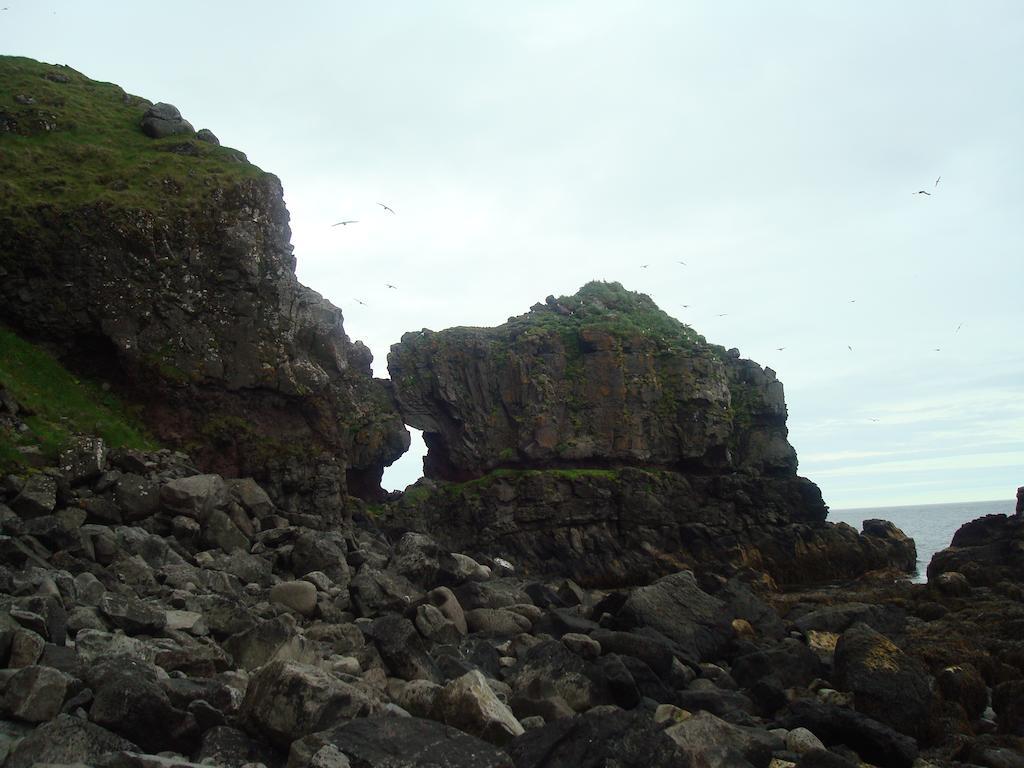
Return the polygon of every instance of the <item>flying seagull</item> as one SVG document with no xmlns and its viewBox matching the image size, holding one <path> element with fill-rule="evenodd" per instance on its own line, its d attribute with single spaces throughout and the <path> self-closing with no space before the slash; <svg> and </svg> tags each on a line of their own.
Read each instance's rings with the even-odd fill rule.
<svg viewBox="0 0 1024 768">
<path fill-rule="evenodd" d="M 386 287 L 390 289 L 397 289 L 397 286 L 389 283 L 385 283 Z"/>
<path fill-rule="evenodd" d="M 941 348 L 937 348 L 939 347 L 935 348 L 934 347 L 934 351 L 938 352 L 941 351 Z"/>
<path fill-rule="evenodd" d="M 848 301 L 850 302 L 848 303 L 856 303 L 856 299 L 852 299 Z"/>
<path fill-rule="evenodd" d="M 848 350 L 852 352 L 852 346 L 848 345 Z"/>
<path fill-rule="evenodd" d="M 941 176 L 942 175 L 938 176 L 934 184 L 934 188 L 935 186 L 936 188 L 941 180 Z"/>
<path fill-rule="evenodd" d="M 689 308 L 692 306 L 687 304 L 681 304 L 683 305 L 679 305 L 683 308 Z"/>
<path fill-rule="evenodd" d="M 354 301 L 362 306 L 367 306 L 367 304 L 365 302 L 355 298 L 354 297 Z"/>
<path fill-rule="evenodd" d="M 393 214 L 395 213 L 394 210 L 387 205 L 383 203 L 376 203 L 384 209 L 384 210 Z"/>
<path fill-rule="evenodd" d="M 346 220 L 344 221 L 340 221 L 330 226 L 334 227 L 339 226 L 343 226 L 354 223 L 358 223 L 358 220 Z"/>
<path fill-rule="evenodd" d="M 782 351 L 785 350 L 786 347 L 780 347 L 775 349 L 778 351 Z"/>
<path fill-rule="evenodd" d="M 914 194 L 931 196 L 931 193 L 925 190 L 920 190 L 915 193 L 912 194 Z"/>
<path fill-rule="evenodd" d="M 646 269 L 651 265 L 647 264 L 644 264 L 639 266 L 642 269 Z"/>
<path fill-rule="evenodd" d="M 869 420 L 872 422 L 879 422 L 879 419 L 877 418 L 870 418 Z"/>
<path fill-rule="evenodd" d="M 677 261 L 678 264 L 685 266 L 687 265 L 685 261 Z"/>
<path fill-rule="evenodd" d="M 958 333 L 961 328 L 961 327 L 965 324 L 961 322 L 957 327 L 955 331 L 955 333 Z"/>
<path fill-rule="evenodd" d="M 728 313 L 722 313 L 715 316 L 719 317 L 722 317 L 727 316 Z"/>
</svg>

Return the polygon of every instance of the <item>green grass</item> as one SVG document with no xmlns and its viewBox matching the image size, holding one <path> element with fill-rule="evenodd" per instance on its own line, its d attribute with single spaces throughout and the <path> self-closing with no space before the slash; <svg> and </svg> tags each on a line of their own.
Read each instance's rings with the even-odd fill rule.
<svg viewBox="0 0 1024 768">
<path fill-rule="evenodd" d="M 21 406 L 33 414 L 22 419 L 31 429 L 25 434 L 15 434 L 10 430 L 0 427 L 0 469 L 5 472 L 15 471 L 25 463 L 18 446 L 37 446 L 48 459 L 55 460 L 74 434 L 99 435 L 112 447 L 152 448 L 156 446 L 130 408 L 98 383 L 75 377 L 48 353 L 24 340 L 5 327 L 0 326 L 0 383 Z"/>
<path fill-rule="evenodd" d="M 138 125 L 149 103 L 127 94 L 116 85 L 94 81 L 69 68 L 41 63 L 28 58 L 0 56 L 0 123 L 8 124 L 8 131 L 0 130 L 0 215 L 16 215 L 19 210 L 43 207 L 61 208 L 98 203 L 171 215 L 187 210 L 199 209 L 216 191 L 238 181 L 263 176 L 263 171 L 245 161 L 238 151 L 180 136 L 154 140 L 144 135 Z M 18 103 L 16 96 L 33 98 L 33 104 Z M 69 82 L 56 82 L 46 76 L 68 77 Z"/>
</svg>

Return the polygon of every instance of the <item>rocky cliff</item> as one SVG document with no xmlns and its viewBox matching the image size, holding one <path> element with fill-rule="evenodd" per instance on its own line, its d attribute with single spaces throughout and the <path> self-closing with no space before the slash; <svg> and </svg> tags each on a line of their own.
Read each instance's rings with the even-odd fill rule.
<svg viewBox="0 0 1024 768">
<path fill-rule="evenodd" d="M 455 328 L 437 334 L 428 330 L 405 334 L 389 355 L 389 367 L 407 424 L 423 430 L 429 452 L 425 466 L 427 477 L 463 481 L 497 467 L 601 466 L 652 466 L 699 472 L 743 469 L 769 475 L 794 475 L 797 457 L 786 439 L 786 411 L 782 388 L 773 371 L 706 342 L 696 332 L 665 314 L 646 296 L 627 291 L 619 284 L 594 282 L 570 297 L 552 298 L 497 328 Z"/>
<path fill-rule="evenodd" d="M 506 554 L 538 571 L 566 572 L 587 585 L 639 583 L 683 567 L 755 567 L 788 584 L 846 578 L 879 568 L 914 569 L 915 544 L 889 525 L 873 526 L 863 534 L 825 522 L 827 511 L 817 486 L 796 474 L 796 453 L 788 441 L 783 388 L 773 371 L 713 344 L 660 310 L 647 296 L 628 291 L 616 283 L 589 283 L 573 296 L 554 297 L 496 328 L 461 328 L 405 334 L 389 355 L 389 367 L 405 422 L 423 430 L 428 452 L 424 465 L 427 478 L 391 510 L 393 525 L 443 533 L 454 546 Z"/>
<path fill-rule="evenodd" d="M 208 130 L 195 134 L 170 105 L 152 105 L 112 85 L 95 82 L 70 69 L 5 56 L 0 59 L 0 179 L 0 319 L 34 340 L 45 342 L 75 369 L 103 377 L 143 408 L 146 422 L 161 441 L 190 450 L 204 468 L 228 474 L 258 476 L 282 505 L 328 513 L 340 509 L 347 493 L 370 496 L 379 491 L 380 472 L 408 447 L 408 435 L 395 408 L 388 382 L 371 378 L 369 349 L 345 335 L 341 310 L 296 280 L 287 213 L 278 179 L 248 163 L 241 153 L 219 145 Z"/>
</svg>

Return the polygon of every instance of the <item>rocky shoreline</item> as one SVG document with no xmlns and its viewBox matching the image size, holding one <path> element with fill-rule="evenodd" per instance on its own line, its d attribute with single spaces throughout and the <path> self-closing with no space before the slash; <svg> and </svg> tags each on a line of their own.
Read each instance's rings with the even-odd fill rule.
<svg viewBox="0 0 1024 768">
<path fill-rule="evenodd" d="M 927 585 L 904 580 L 915 564 L 915 543 L 890 523 L 831 524 L 818 486 L 798 474 L 782 384 L 771 369 L 714 344 L 619 283 L 589 283 L 572 296 L 551 297 L 498 327 L 408 332 L 389 354 L 390 382 L 371 377 L 369 349 L 346 335 L 341 310 L 298 282 L 280 182 L 164 104 L 154 104 L 66 68 L 0 55 L 0 135 L 10 179 L 0 204 L 0 362 L 0 766 L 400 768 L 408 766 L 786 768 L 1024 766 L 1024 522 L 995 515 L 965 525 L 929 565 Z M 424 478 L 397 495 L 381 491 L 381 472 L 409 446 L 406 424 L 425 430 Z"/>
<path fill-rule="evenodd" d="M 602 765 L 827 766 L 1020 765 L 1024 738 L 1024 587 L 1019 576 L 1024 524 L 998 515 L 963 526 L 953 548 L 935 555 L 926 586 L 882 579 L 780 593 L 757 572 L 680 571 L 632 588 L 594 591 L 564 577 L 528 578 L 502 558 L 452 552 L 423 532 L 390 536 L 364 511 L 340 528 L 278 509 L 255 481 L 200 473 L 184 453 L 108 451 L 100 441 L 85 440 L 53 466 L 24 478 L 6 477 L 0 498 L 2 706 L 0 752 L 5 768 L 38 764 L 286 766 L 597 766 Z"/>
</svg>

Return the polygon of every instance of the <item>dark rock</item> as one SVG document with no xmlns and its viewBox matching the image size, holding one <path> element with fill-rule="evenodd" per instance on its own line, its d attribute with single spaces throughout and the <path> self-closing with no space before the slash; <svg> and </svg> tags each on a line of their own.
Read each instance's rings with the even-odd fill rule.
<svg viewBox="0 0 1024 768">
<path fill-rule="evenodd" d="M 398 615 L 390 614 L 376 619 L 370 626 L 368 634 L 376 646 L 383 660 L 393 675 L 405 680 L 424 679 L 440 683 L 442 679 L 436 665 L 429 655 L 422 639 L 412 622 Z"/>
<path fill-rule="evenodd" d="M 124 630 L 129 634 L 154 634 L 163 629 L 166 624 L 166 614 L 162 611 L 158 610 L 135 598 L 124 597 L 107 592 L 100 600 L 98 607 L 100 612 L 115 626 Z"/>
<path fill-rule="evenodd" d="M 125 521 L 134 522 L 140 521 L 150 517 L 156 513 L 160 506 L 161 489 L 157 483 L 147 477 L 131 473 L 126 473 L 118 478 L 114 493 L 114 498 L 120 510 L 121 516 Z"/>
<path fill-rule="evenodd" d="M 635 589 L 620 612 L 620 617 L 625 617 L 639 625 L 652 627 L 676 643 L 689 659 L 695 661 L 718 658 L 732 634 L 730 623 L 732 617 L 727 614 L 725 604 L 701 590 L 691 572 L 684 571 L 661 579 L 648 586 Z"/>
<path fill-rule="evenodd" d="M 602 652 L 631 656 L 641 660 L 649 666 L 655 673 L 664 678 L 668 677 L 672 668 L 674 657 L 673 649 L 670 642 L 636 632 L 624 632 L 602 629 L 598 629 L 589 634 L 591 638 L 600 644 Z"/>
<path fill-rule="evenodd" d="M 50 721 L 60 713 L 68 688 L 69 678 L 58 670 L 43 666 L 30 666 L 18 670 L 6 683 L 4 690 L 4 708 L 16 718 L 33 723 Z"/>
<path fill-rule="evenodd" d="M 707 690 L 688 690 L 677 692 L 673 703 L 680 707 L 689 711 L 706 711 L 732 723 L 749 723 L 755 710 L 754 702 L 746 695 L 738 691 L 717 689 Z"/>
<path fill-rule="evenodd" d="M 864 624 L 857 624 L 842 634 L 837 644 L 835 655 L 835 674 L 838 687 L 853 692 L 856 709 L 889 725 L 901 732 L 916 738 L 927 738 L 930 734 L 931 720 L 937 703 L 927 671 L 920 662 L 908 656 L 886 637 Z"/>
<path fill-rule="evenodd" d="M 991 586 L 1005 580 L 1020 582 L 1024 569 L 1024 518 L 1018 516 L 988 515 L 964 524 L 955 534 L 949 548 L 937 552 L 932 558 L 927 570 L 929 583 L 935 582 L 941 573 L 952 572 L 961 573 L 972 586 Z"/>
<path fill-rule="evenodd" d="M 311 663 L 317 661 L 315 649 L 303 636 L 298 633 L 292 623 L 279 617 L 255 625 L 226 639 L 223 644 L 224 649 L 231 654 L 235 667 L 246 670 L 254 670 L 272 661 L 278 660 Z"/>
<path fill-rule="evenodd" d="M 464 580 L 457 575 L 459 569 L 454 557 L 430 537 L 419 533 L 405 533 L 396 545 L 390 566 L 402 576 L 426 590 L 439 586 L 455 587 Z"/>
<path fill-rule="evenodd" d="M 194 130 L 191 124 L 182 118 L 178 109 L 171 104 L 163 103 L 157 103 L 150 107 L 143 116 L 141 126 L 144 133 L 151 138 L 164 138 L 175 135 L 184 134 L 193 134 Z"/>
<path fill-rule="evenodd" d="M 1024 680 L 1017 679 L 999 684 L 992 690 L 992 706 L 996 713 L 1000 733 L 1004 733 L 1024 737 Z"/>
<path fill-rule="evenodd" d="M 829 750 L 817 749 L 805 753 L 799 758 L 798 768 L 859 768 L 860 763 L 846 758 Z"/>
<path fill-rule="evenodd" d="M 641 694 L 629 669 L 620 657 L 614 654 L 609 654 L 598 659 L 591 674 L 596 676 L 608 690 L 615 704 L 625 709 L 632 709 L 640 702 Z"/>
<path fill-rule="evenodd" d="M 447 684 L 438 694 L 435 700 L 435 718 L 447 724 L 499 746 L 507 745 L 510 741 L 525 731 L 510 709 L 498 699 L 481 673 L 477 671 L 471 671 Z"/>
<path fill-rule="evenodd" d="M 313 571 L 319 571 L 327 575 L 335 585 L 343 589 L 348 588 L 351 578 L 350 572 L 346 559 L 347 552 L 345 538 L 339 533 L 302 530 L 293 543 L 290 558 L 291 571 L 297 576 L 301 577 Z"/>
<path fill-rule="evenodd" d="M 824 672 L 823 666 L 815 654 L 804 644 L 790 637 L 773 647 L 738 656 L 733 660 L 731 674 L 742 687 L 751 687 L 759 681 L 769 678 L 781 688 L 805 687 L 814 679 L 822 676 Z"/>
<path fill-rule="evenodd" d="M 422 592 L 404 577 L 389 571 L 380 570 L 364 564 L 352 580 L 349 587 L 353 606 L 360 616 L 374 617 L 385 612 L 403 611 L 422 596 Z"/>
<path fill-rule="evenodd" d="M 790 704 L 789 713 L 778 725 L 785 728 L 805 727 L 817 736 L 828 746 L 844 744 L 855 750 L 863 759 L 871 763 L 899 768 L 910 768 L 919 754 L 915 740 L 904 735 L 864 714 L 848 709 L 821 704 L 810 700 L 798 700 Z"/>
<path fill-rule="evenodd" d="M 438 722 L 412 717 L 371 717 L 346 722 L 297 741 L 291 747 L 288 768 L 322 768 L 329 765 L 340 766 L 347 764 L 360 768 L 420 768 L 424 766 L 436 766 L 446 768 L 513 768 L 508 755 L 486 742 Z"/>
<path fill-rule="evenodd" d="M 855 602 L 843 603 L 817 608 L 797 617 L 794 622 L 796 628 L 805 633 L 812 630 L 841 634 L 855 624 L 861 622 L 884 634 L 895 634 L 902 631 L 906 623 L 905 612 L 897 606 L 887 605 L 875 605 Z"/>
<path fill-rule="evenodd" d="M 613 765 L 619 768 L 675 768 L 688 764 L 675 743 L 659 728 L 654 725 L 648 713 L 637 712 L 631 713 L 622 712 L 614 714 L 596 714 L 558 720 L 538 729 L 527 731 L 508 747 L 516 768 L 606 768 Z"/>
<path fill-rule="evenodd" d="M 61 471 L 67 480 L 72 486 L 91 481 L 98 477 L 105 470 L 107 454 L 107 446 L 101 437 L 80 437 L 74 439 L 69 447 L 62 451 L 60 458 L 60 465 Z"/>
<path fill-rule="evenodd" d="M 79 718 L 61 714 L 49 722 L 41 725 L 18 744 L 4 764 L 5 768 L 28 768 L 41 764 L 79 764 L 94 765 L 107 755 L 122 751 L 139 751 L 137 746 L 100 726 Z"/>
<path fill-rule="evenodd" d="M 943 699 L 961 705 L 970 719 L 978 719 L 988 704 L 988 691 L 984 680 L 976 668 L 968 663 L 944 668 L 936 676 L 936 685 Z"/>
</svg>

